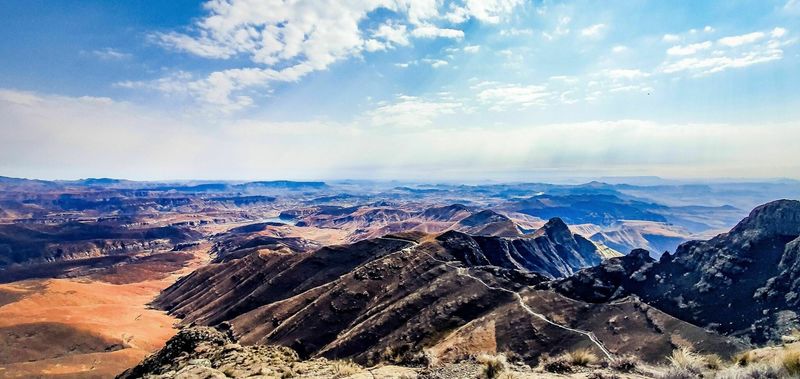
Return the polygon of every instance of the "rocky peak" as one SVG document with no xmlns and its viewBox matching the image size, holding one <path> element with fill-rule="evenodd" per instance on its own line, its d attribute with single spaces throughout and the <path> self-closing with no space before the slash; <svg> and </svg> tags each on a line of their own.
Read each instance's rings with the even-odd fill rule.
<svg viewBox="0 0 800 379">
<path fill-rule="evenodd" d="M 543 227 L 536 231 L 534 235 L 536 237 L 544 235 L 551 239 L 559 242 L 574 238 L 566 223 L 560 218 L 554 217 L 549 220 Z"/>
<path fill-rule="evenodd" d="M 600 265 L 584 269 L 567 278 L 555 281 L 548 284 L 551 288 L 568 297 L 588 302 L 599 303 L 621 298 L 630 294 L 629 288 L 631 284 L 644 280 L 644 274 L 654 261 L 650 256 L 649 251 L 642 249 L 635 249 L 625 256 L 612 258 L 603 261 Z"/>
<path fill-rule="evenodd" d="M 460 221 L 460 224 L 466 226 L 475 226 L 484 225 L 490 223 L 511 221 L 508 217 L 491 210 L 484 210 L 479 212 L 475 213 Z"/>
<path fill-rule="evenodd" d="M 760 206 L 754 209 L 747 218 L 744 219 L 731 230 L 731 234 L 747 234 L 755 232 L 766 235 L 780 235 L 795 236 L 800 235 L 800 201 L 783 199 L 771 202 Z"/>
</svg>

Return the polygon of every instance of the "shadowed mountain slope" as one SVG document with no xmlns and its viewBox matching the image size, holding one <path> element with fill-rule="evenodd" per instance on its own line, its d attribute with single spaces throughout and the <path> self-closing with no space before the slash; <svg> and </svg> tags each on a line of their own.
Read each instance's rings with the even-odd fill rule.
<svg viewBox="0 0 800 379">
<path fill-rule="evenodd" d="M 800 241 L 800 201 L 780 200 L 757 207 L 728 233 L 722 234 L 708 241 L 692 241 L 681 245 L 674 255 L 665 254 L 631 290 L 653 305 L 679 318 L 729 334 L 746 336 L 758 343 L 777 339 L 783 334 L 800 325 L 796 285 L 800 279 L 798 248 Z"/>
<path fill-rule="evenodd" d="M 420 234 L 393 235 L 345 246 L 325 248 L 309 253 L 285 254 L 256 254 L 205 267 L 179 281 L 156 300 L 158 306 L 184 318 L 184 324 L 216 325 L 228 321 L 237 337 L 245 344 L 275 344 L 291 347 L 303 357 L 349 358 L 367 364 L 388 360 L 418 363 L 424 356 L 422 349 L 443 360 L 457 360 L 482 352 L 505 352 L 533 364 L 544 354 L 554 354 L 583 347 L 604 353 L 587 335 L 592 331 L 613 354 L 637 352 L 646 360 L 658 360 L 674 348 L 672 337 L 677 334 L 697 349 L 728 354 L 739 349 L 734 342 L 671 317 L 632 298 L 606 303 L 594 303 L 571 299 L 547 288 L 547 277 L 561 277 L 601 261 L 592 243 L 574 235 L 556 218 L 529 238 L 478 237 L 452 231 L 436 237 Z M 541 274 L 524 269 L 524 264 L 542 270 Z"/>
</svg>

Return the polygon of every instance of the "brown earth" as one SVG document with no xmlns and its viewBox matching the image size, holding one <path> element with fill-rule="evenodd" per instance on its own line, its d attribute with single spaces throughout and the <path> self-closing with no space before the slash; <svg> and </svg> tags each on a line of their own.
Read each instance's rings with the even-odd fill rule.
<svg viewBox="0 0 800 379">
<path fill-rule="evenodd" d="M 149 308 L 148 303 L 162 290 L 190 271 L 208 261 L 205 251 L 210 247 L 206 244 L 191 251 L 157 254 L 95 272 L 88 276 L 68 279 L 34 279 L 0 285 L 0 348 L 4 353 L 0 359 L 0 378 L 105 378 L 112 377 L 141 361 L 144 357 L 161 347 L 177 331 L 173 326 L 178 320 L 161 311 Z"/>
</svg>

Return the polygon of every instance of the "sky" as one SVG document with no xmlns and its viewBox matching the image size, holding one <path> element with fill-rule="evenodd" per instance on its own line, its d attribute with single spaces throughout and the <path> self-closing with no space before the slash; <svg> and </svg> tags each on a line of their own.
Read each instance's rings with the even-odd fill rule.
<svg viewBox="0 0 800 379">
<path fill-rule="evenodd" d="M 517 181 L 570 177 L 654 175 L 671 178 L 800 178 L 800 0 L 658 1 L 393 0 L 285 1 L 280 0 L 128 1 L 6 0 L 0 5 L 0 176 L 54 179 L 109 177 L 145 180 L 186 179 L 331 179 Z"/>
</svg>

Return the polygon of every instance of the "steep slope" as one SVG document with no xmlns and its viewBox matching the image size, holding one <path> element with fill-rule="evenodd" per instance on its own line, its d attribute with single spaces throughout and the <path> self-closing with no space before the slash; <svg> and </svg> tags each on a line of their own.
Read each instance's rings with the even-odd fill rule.
<svg viewBox="0 0 800 379">
<path fill-rule="evenodd" d="M 29 224 L 14 224 L 0 225 L 0 269 L 12 264 L 39 263 L 136 252 L 148 249 L 168 249 L 178 243 L 197 239 L 200 234 L 194 231 L 173 226 L 135 229 L 124 227 L 114 223 L 92 223 L 68 222 L 63 224 L 53 225 Z"/>
<path fill-rule="evenodd" d="M 516 224 L 509 217 L 490 210 L 485 210 L 474 213 L 463 219 L 454 225 L 453 229 L 472 235 L 511 237 L 521 237 L 522 233 Z"/>
<path fill-rule="evenodd" d="M 592 234 L 588 238 L 593 241 L 601 243 L 617 251 L 626 252 L 639 248 L 653 252 L 654 256 L 658 259 L 664 251 L 674 252 L 679 245 L 689 240 L 691 233 L 676 226 L 649 221 L 621 221 Z"/>
<path fill-rule="evenodd" d="M 500 267 L 536 272 L 550 278 L 564 277 L 572 274 L 579 269 L 599 264 L 602 260 L 602 256 L 593 243 L 576 234 L 572 234 L 566 224 L 558 218 L 554 218 L 534 233 L 532 237 L 514 239 L 482 236 L 474 236 L 452 231 L 443 234 L 436 238 L 463 263 L 470 265 L 492 265 Z"/>
<path fill-rule="evenodd" d="M 498 237 L 476 237 L 452 231 L 436 237 L 419 234 L 396 235 L 308 253 L 253 255 L 206 267 L 182 280 L 161 295 L 155 304 L 183 318 L 185 324 L 217 325 L 228 320 L 236 337 L 245 344 L 289 346 L 303 357 L 348 358 L 367 365 L 382 361 L 419 362 L 423 359 L 457 360 L 483 352 L 506 352 L 534 365 L 543 354 L 555 354 L 582 347 L 604 354 L 607 347 L 611 354 L 637 353 L 647 360 L 659 360 L 674 347 L 673 335 L 677 335 L 689 345 L 705 351 L 729 354 L 738 348 L 735 343 L 669 316 L 634 299 L 621 298 L 613 302 L 595 303 L 570 299 L 546 287 L 547 277 L 516 267 L 539 260 L 536 267 L 549 267 L 544 260 L 555 255 L 560 259 L 551 270 L 554 276 L 564 270 L 579 270 L 581 260 L 598 259 L 592 243 L 571 234 L 561 220 L 553 220 L 530 239 L 510 239 Z M 516 249 L 511 261 L 510 246 Z"/>
<path fill-rule="evenodd" d="M 206 266 L 181 279 L 177 283 L 166 290 L 155 300 L 154 304 L 175 314 L 190 322 L 194 321 L 210 324 L 214 324 L 231 319 L 264 304 L 282 300 L 318 287 L 328 285 L 335 279 L 367 261 L 401 249 L 411 243 L 398 240 L 367 240 L 350 245 L 326 247 L 309 254 L 299 254 L 274 252 L 252 253 L 242 258 Z"/>
<path fill-rule="evenodd" d="M 755 209 L 729 232 L 706 241 L 692 241 L 681 245 L 674 255 L 666 254 L 645 273 L 643 280 L 632 284 L 629 289 L 649 303 L 681 319 L 731 335 L 745 336 L 757 343 L 776 340 L 791 329 L 800 326 L 798 318 L 797 284 L 800 279 L 798 248 L 800 233 L 800 201 L 781 200 L 766 204 Z"/>
</svg>

